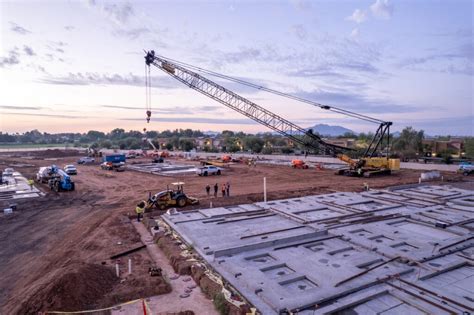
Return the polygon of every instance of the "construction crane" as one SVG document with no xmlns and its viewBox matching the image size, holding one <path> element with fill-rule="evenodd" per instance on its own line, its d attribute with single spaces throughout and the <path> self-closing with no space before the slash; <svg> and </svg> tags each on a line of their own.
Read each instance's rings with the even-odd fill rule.
<svg viewBox="0 0 474 315">
<path fill-rule="evenodd" d="M 387 138 L 387 148 L 389 144 L 389 129 L 392 123 L 383 121 L 364 115 L 330 106 L 324 105 L 250 83 L 187 64 L 158 55 L 152 50 L 146 52 L 145 61 L 148 68 L 152 65 L 156 67 L 191 88 L 246 116 L 286 137 L 292 141 L 310 149 L 314 152 L 336 156 L 343 161 L 349 164 L 349 169 L 339 170 L 339 174 L 355 176 L 369 176 L 377 174 L 390 174 L 392 170 L 399 170 L 399 160 L 388 158 L 388 154 L 384 157 L 376 157 L 378 148 L 382 145 L 383 138 Z M 352 149 L 332 144 L 325 141 L 311 130 L 307 130 L 287 120 L 216 83 L 189 69 L 189 68 L 212 75 L 292 99 L 307 103 L 328 110 L 375 123 L 380 123 L 377 131 L 362 157 L 357 160 L 351 159 L 346 153 Z"/>
</svg>

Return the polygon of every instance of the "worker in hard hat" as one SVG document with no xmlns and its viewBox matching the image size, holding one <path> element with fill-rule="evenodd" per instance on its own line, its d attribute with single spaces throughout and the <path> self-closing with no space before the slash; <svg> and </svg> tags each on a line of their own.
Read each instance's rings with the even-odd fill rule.
<svg viewBox="0 0 474 315">
<path fill-rule="evenodd" d="M 34 182 L 34 180 L 33 179 L 29 179 L 27 182 L 30 187 L 30 190 L 33 190 Z"/>
<path fill-rule="evenodd" d="M 143 214 L 145 210 L 145 201 L 141 201 L 137 206 L 135 210 L 137 214 L 137 222 L 140 222 L 140 218 L 143 217 Z"/>
</svg>

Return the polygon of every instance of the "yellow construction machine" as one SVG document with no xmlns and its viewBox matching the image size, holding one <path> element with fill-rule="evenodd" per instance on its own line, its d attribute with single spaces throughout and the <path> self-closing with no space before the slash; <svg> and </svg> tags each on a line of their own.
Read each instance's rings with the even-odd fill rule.
<svg viewBox="0 0 474 315">
<path fill-rule="evenodd" d="M 155 207 L 160 210 L 164 210 L 171 207 L 178 207 L 182 208 L 188 205 L 192 205 L 199 204 L 199 200 L 196 198 L 188 196 L 184 193 L 184 182 L 177 182 L 172 184 L 175 189 L 167 189 L 150 196 L 145 204 L 145 210 L 149 210 Z"/>
<path fill-rule="evenodd" d="M 356 160 L 351 158 L 345 154 L 338 154 L 337 157 L 342 161 L 346 162 L 351 167 L 347 168 L 340 169 L 335 173 L 338 175 L 356 176 L 361 177 L 361 176 L 368 177 L 379 175 L 388 175 L 395 171 L 400 169 L 400 160 L 386 157 L 364 157 Z"/>
</svg>

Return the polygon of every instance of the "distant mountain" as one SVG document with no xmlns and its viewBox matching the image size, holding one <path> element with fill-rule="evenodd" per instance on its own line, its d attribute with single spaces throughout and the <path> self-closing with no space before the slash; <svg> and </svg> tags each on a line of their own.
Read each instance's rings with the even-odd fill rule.
<svg viewBox="0 0 474 315">
<path fill-rule="evenodd" d="M 330 136 L 332 137 L 344 135 L 346 133 L 352 133 L 356 134 L 355 132 L 351 130 L 344 127 L 338 126 L 333 126 L 325 124 L 316 124 L 316 125 L 312 127 L 306 128 L 306 130 L 312 129 L 313 133 L 317 133 L 323 136 Z"/>
<path fill-rule="evenodd" d="M 401 134 L 401 132 L 397 131 L 393 132 L 391 132 L 391 136 L 394 137 L 399 137 Z"/>
</svg>

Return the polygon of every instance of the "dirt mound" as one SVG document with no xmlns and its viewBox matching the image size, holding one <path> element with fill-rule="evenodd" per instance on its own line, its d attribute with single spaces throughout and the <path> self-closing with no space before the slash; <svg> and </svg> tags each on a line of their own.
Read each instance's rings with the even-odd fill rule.
<svg viewBox="0 0 474 315">
<path fill-rule="evenodd" d="M 35 314 L 41 311 L 73 311 L 90 309 L 96 307 L 99 300 L 107 293 L 112 290 L 114 286 L 119 280 L 115 275 L 112 268 L 97 265 L 87 264 L 80 266 L 73 271 L 70 271 L 46 285 L 39 288 L 21 307 L 18 314 Z"/>
<path fill-rule="evenodd" d="M 63 157 L 80 156 L 84 155 L 84 151 L 82 151 L 74 149 L 67 150 L 55 149 L 49 149 L 42 151 L 38 151 L 28 152 L 27 155 L 31 156 L 47 158 L 58 158 Z"/>
</svg>

